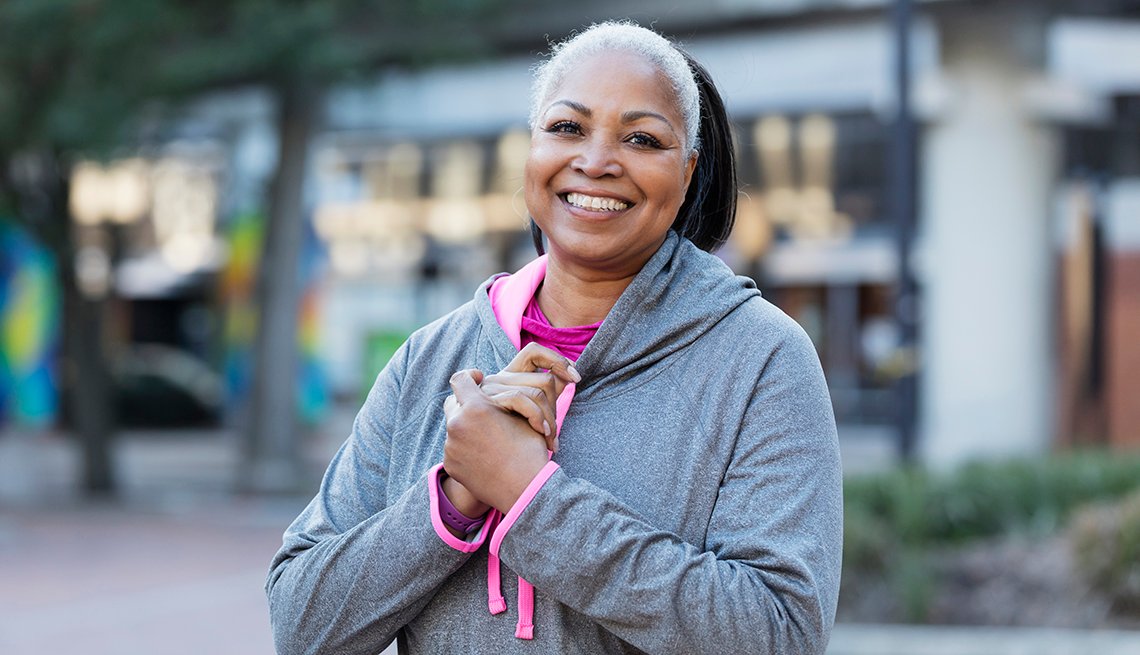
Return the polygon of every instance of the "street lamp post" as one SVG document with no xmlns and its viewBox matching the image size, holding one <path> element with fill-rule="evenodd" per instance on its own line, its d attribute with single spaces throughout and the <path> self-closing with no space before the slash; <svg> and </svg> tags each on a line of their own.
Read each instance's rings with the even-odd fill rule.
<svg viewBox="0 0 1140 655">
<path fill-rule="evenodd" d="M 896 230 L 896 247 L 898 267 L 894 312 L 899 334 L 899 349 L 907 362 L 896 382 L 896 422 L 899 454 L 903 461 L 911 461 L 915 456 L 917 412 L 917 353 L 918 291 L 910 263 L 917 211 L 916 185 L 917 175 L 917 132 L 911 104 L 910 50 L 911 0 L 895 0 L 892 9 L 892 25 L 895 44 L 894 74 L 895 84 L 895 112 L 892 136 L 889 179 L 892 185 L 892 207 Z"/>
</svg>

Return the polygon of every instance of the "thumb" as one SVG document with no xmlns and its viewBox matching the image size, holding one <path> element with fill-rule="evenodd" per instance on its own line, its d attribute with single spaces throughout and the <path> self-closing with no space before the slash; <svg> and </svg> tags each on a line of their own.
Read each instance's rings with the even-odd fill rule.
<svg viewBox="0 0 1140 655">
<path fill-rule="evenodd" d="M 452 375 L 449 381 L 450 386 L 457 401 L 462 405 L 469 401 L 480 397 L 482 393 L 478 386 L 483 378 L 483 373 L 476 369 L 466 369 L 457 372 Z"/>
</svg>

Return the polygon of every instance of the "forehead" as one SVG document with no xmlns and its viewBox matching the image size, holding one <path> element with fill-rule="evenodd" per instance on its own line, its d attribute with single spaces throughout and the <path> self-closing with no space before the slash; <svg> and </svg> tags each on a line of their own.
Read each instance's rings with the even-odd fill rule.
<svg viewBox="0 0 1140 655">
<path fill-rule="evenodd" d="M 552 88 L 544 102 L 544 112 L 552 103 L 565 99 L 572 100 L 592 109 L 596 107 L 613 107 L 619 111 L 648 110 L 666 114 L 679 120 L 681 114 L 672 83 L 654 62 L 639 53 L 621 50 L 603 50 L 582 56 L 567 67 L 565 72 Z"/>
</svg>

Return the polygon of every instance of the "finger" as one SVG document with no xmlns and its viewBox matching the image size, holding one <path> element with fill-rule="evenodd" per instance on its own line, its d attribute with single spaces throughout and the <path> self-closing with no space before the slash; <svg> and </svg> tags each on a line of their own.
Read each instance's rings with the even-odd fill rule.
<svg viewBox="0 0 1140 655">
<path fill-rule="evenodd" d="M 481 386 L 485 391 L 489 385 L 534 387 L 541 390 L 546 397 L 547 401 L 553 405 L 568 383 L 551 372 L 530 372 L 524 373 L 504 371 L 486 377 Z"/>
<path fill-rule="evenodd" d="M 478 379 L 482 381 L 482 373 L 476 369 L 466 369 L 457 372 L 452 375 L 449 382 L 454 395 L 459 405 L 476 400 L 482 397 L 482 393 L 479 388 L 476 378 L 477 373 Z"/>
<path fill-rule="evenodd" d="M 443 406 L 446 418 L 450 420 L 458 408 L 458 403 L 454 395 L 450 395 L 445 398 Z"/>
<path fill-rule="evenodd" d="M 507 394 L 523 394 L 535 405 L 540 416 L 533 416 L 496 402 L 502 409 L 515 412 L 526 417 L 534 430 L 549 437 L 557 433 L 557 424 L 556 420 L 557 412 L 556 405 L 549 401 L 547 394 L 541 389 L 525 386 L 501 385 L 485 382 L 481 388 L 484 393 L 493 399 L 498 395 Z"/>
<path fill-rule="evenodd" d="M 553 425 L 539 403 L 535 402 L 528 391 L 533 393 L 533 389 L 513 388 L 508 388 L 498 393 L 492 393 L 485 389 L 493 403 L 497 406 L 507 411 L 513 412 L 526 419 L 528 423 L 536 432 L 545 437 L 553 437 Z"/>
<path fill-rule="evenodd" d="M 526 400 L 530 400 L 524 389 L 514 388 L 504 393 L 490 397 L 492 401 L 503 410 L 513 412 L 526 419 L 530 427 L 535 431 L 536 435 L 543 438 L 547 449 L 552 452 L 557 452 L 559 442 L 556 422 L 553 417 L 539 419 L 538 416 L 547 417 L 545 412 L 535 412 L 527 405 Z M 497 398 L 501 398 L 503 402 L 499 404 Z M 535 403 L 533 407 L 539 407 Z"/>
<path fill-rule="evenodd" d="M 548 348 L 533 342 L 526 345 L 504 370 L 512 372 L 532 372 L 547 369 L 568 383 L 578 383 L 582 378 L 570 360 Z"/>
</svg>

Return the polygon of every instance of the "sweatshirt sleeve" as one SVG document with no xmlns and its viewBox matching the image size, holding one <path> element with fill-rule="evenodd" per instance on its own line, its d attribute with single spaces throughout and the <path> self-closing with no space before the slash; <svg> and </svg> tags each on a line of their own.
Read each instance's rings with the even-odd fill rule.
<svg viewBox="0 0 1140 655">
<path fill-rule="evenodd" d="M 658 653 L 824 653 L 832 627 L 839 588 L 842 539 L 842 500 L 841 471 L 834 418 L 824 378 L 812 344 L 797 327 L 768 360 L 746 410 L 731 460 L 721 483 L 703 548 L 686 542 L 673 533 L 657 529 L 606 490 L 559 470 L 554 471 L 521 511 L 498 545 L 501 560 L 546 594 L 595 620 L 604 628 L 643 651 Z"/>
<path fill-rule="evenodd" d="M 395 498 L 387 496 L 390 455 L 394 436 L 389 426 L 400 396 L 400 385 L 407 356 L 406 345 L 382 372 L 354 422 L 352 433 L 333 459 L 314 498 L 284 534 L 282 547 L 273 559 L 266 585 L 277 653 L 380 653 L 398 631 L 423 609 L 438 587 L 468 559 L 485 537 L 480 531 L 475 542 L 462 549 L 444 542 L 432 526 L 429 485 L 434 483 L 434 470 L 423 475 Z"/>
</svg>

